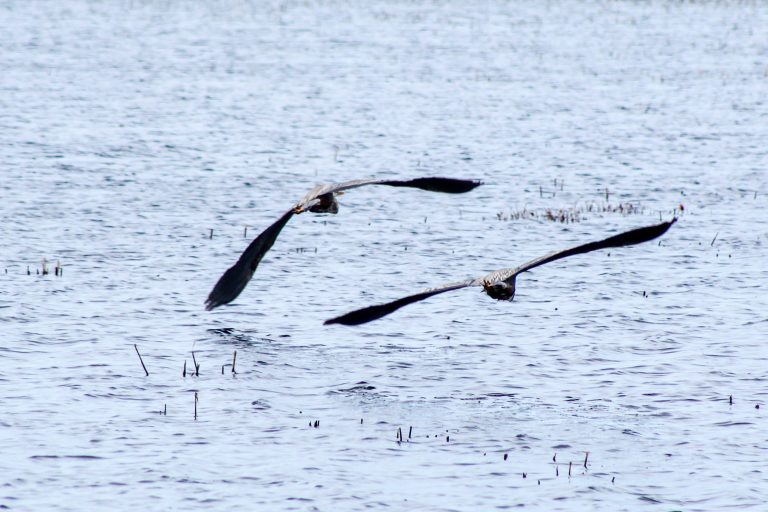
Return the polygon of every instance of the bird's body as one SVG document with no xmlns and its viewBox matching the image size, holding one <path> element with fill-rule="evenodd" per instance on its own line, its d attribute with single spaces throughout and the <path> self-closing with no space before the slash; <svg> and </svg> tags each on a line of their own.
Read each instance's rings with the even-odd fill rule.
<svg viewBox="0 0 768 512">
<path fill-rule="evenodd" d="M 304 212 L 337 214 L 339 206 L 335 196 L 346 190 L 367 185 L 386 185 L 390 186 L 416 188 L 429 191 L 449 193 L 465 193 L 480 185 L 481 181 L 434 177 L 426 177 L 406 180 L 363 179 L 340 183 L 318 185 L 313 188 L 297 203 L 249 244 L 236 263 L 221 276 L 206 300 L 206 309 L 210 310 L 233 301 L 242 291 L 250 280 L 263 257 L 270 249 L 283 228 L 293 216 Z"/>
<path fill-rule="evenodd" d="M 315 213 L 322 213 L 337 214 L 339 210 L 339 205 L 334 193 L 330 192 L 319 196 L 314 204 L 308 208 L 308 211 Z M 297 212 L 301 214 L 301 211 Z"/>
<path fill-rule="evenodd" d="M 567 249 L 552 252 L 516 267 L 497 270 L 479 278 L 456 282 L 428 289 L 413 295 L 385 304 L 360 309 L 326 321 L 325 324 L 357 325 L 375 320 L 389 314 L 406 305 L 426 299 L 435 295 L 458 289 L 475 286 L 482 286 L 486 294 L 497 300 L 513 300 L 516 288 L 516 279 L 518 275 L 541 265 L 571 256 L 611 247 L 620 247 L 638 244 L 649 241 L 658 237 L 665 233 L 677 219 L 675 218 L 670 221 L 625 232 L 599 241 L 587 243 Z"/>
</svg>

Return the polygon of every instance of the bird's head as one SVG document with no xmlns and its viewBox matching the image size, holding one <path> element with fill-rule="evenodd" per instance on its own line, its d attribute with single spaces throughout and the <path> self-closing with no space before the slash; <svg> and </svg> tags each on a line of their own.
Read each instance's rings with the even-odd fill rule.
<svg viewBox="0 0 768 512">
<path fill-rule="evenodd" d="M 483 280 L 483 286 L 484 292 L 488 294 L 492 298 L 498 300 L 513 300 L 515 292 L 514 278 L 511 284 L 504 281 L 500 281 L 492 282 L 488 280 Z"/>
</svg>

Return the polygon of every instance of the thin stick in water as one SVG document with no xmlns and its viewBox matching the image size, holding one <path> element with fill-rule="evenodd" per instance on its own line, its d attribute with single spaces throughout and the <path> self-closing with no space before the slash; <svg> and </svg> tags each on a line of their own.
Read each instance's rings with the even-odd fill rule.
<svg viewBox="0 0 768 512">
<path fill-rule="evenodd" d="M 134 344 L 134 347 L 139 358 L 142 366 L 145 372 L 146 376 L 149 376 L 149 373 L 143 361 L 141 354 L 140 354 L 136 344 Z"/>
<path fill-rule="evenodd" d="M 200 365 L 196 362 L 195 353 L 196 352 L 192 351 L 193 363 L 195 367 L 195 376 L 199 376 L 199 369 Z"/>
<path fill-rule="evenodd" d="M 237 352 L 235 349 L 233 356 L 232 371 L 232 375 L 237 374 L 235 367 L 236 363 Z"/>
<path fill-rule="evenodd" d="M 197 412 L 198 396 L 198 392 L 195 392 L 194 397 L 194 419 L 197 420 Z"/>
</svg>

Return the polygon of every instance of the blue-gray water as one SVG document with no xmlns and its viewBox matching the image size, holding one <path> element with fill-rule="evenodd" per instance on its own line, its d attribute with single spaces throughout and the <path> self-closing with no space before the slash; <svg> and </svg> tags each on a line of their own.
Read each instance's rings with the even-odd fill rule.
<svg viewBox="0 0 768 512">
<path fill-rule="evenodd" d="M 268 2 L 10 1 L 0 3 L 0 454 L 0 506 L 16 510 L 218 509 L 259 510 L 490 510 L 525 506 L 535 510 L 762 510 L 768 497 L 765 424 L 768 371 L 767 259 L 768 11 L 761 2 Z M 425 175 L 480 178 L 486 185 L 459 197 L 375 186 L 341 195 L 338 216 L 299 215 L 288 225 L 246 290 L 232 306 L 205 313 L 202 303 L 215 282 L 255 235 L 317 183 L 371 176 L 407 178 Z M 520 276 L 515 302 L 495 302 L 474 288 L 443 294 L 360 328 L 323 327 L 323 320 L 365 305 L 389 301 L 422 288 L 513 266 L 549 251 L 671 218 L 675 209 L 681 220 L 658 242 L 575 257 Z M 584 212 L 577 223 L 547 221 L 543 211 L 630 203 L 641 213 Z M 237 349 L 236 376 L 221 370 Z M 191 373 L 194 350 L 200 375 L 181 377 L 184 364 Z M 150 374 L 145 376 L 133 345 L 137 344 Z M 52 274 L 35 275 L 46 257 Z M 58 260 L 64 276 L 52 275 Z"/>
</svg>

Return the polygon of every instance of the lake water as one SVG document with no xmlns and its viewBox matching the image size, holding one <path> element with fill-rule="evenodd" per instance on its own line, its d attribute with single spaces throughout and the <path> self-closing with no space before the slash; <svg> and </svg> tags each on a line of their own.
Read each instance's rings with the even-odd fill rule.
<svg viewBox="0 0 768 512">
<path fill-rule="evenodd" d="M 768 103 L 768 10 L 762 2 L 441 2 L 77 1 L 0 3 L 0 330 L 0 508 L 15 510 L 381 510 L 487 510 L 525 507 L 531 510 L 764 510 L 768 494 L 766 414 L 768 406 L 768 259 Z M 286 228 L 242 295 L 231 305 L 206 313 L 202 305 L 213 284 L 253 238 L 316 183 L 367 177 L 445 176 L 482 179 L 486 185 L 461 196 L 368 186 L 342 195 L 339 215 L 298 215 Z M 523 263 L 541 254 L 671 218 L 675 211 L 681 220 L 658 242 L 573 257 L 520 276 L 515 302 L 495 302 L 475 288 L 446 293 L 361 327 L 322 326 L 324 319 L 436 285 Z M 547 210 L 576 216 L 567 224 L 547 219 Z M 45 257 L 51 273 L 38 275 Z"/>
</svg>

